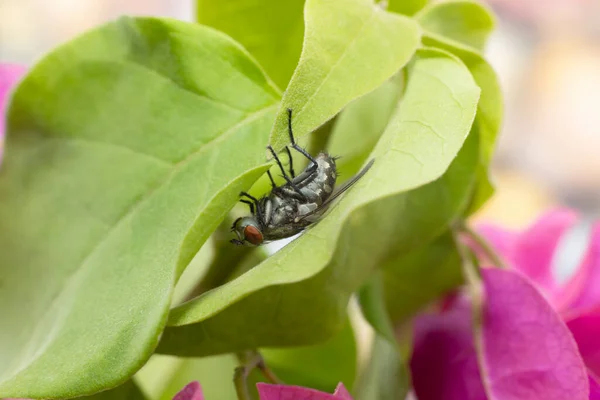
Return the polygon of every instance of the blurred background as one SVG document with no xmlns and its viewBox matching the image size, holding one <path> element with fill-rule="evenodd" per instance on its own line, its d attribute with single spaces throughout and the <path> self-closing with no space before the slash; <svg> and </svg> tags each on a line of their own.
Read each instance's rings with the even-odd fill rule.
<svg viewBox="0 0 600 400">
<path fill-rule="evenodd" d="M 587 216 L 595 216 L 600 210 L 600 26 L 600 0 L 486 0 L 498 16 L 497 29 L 487 49 L 487 56 L 498 73 L 505 95 L 505 120 L 494 161 L 494 177 L 498 188 L 496 196 L 477 216 L 477 220 L 486 219 L 516 228 L 524 227 L 546 209 L 561 204 L 579 209 Z M 168 16 L 193 21 L 193 0 L 22 0 L 0 0 L 0 61 L 30 64 L 55 46 L 94 26 L 123 14 Z"/>
</svg>

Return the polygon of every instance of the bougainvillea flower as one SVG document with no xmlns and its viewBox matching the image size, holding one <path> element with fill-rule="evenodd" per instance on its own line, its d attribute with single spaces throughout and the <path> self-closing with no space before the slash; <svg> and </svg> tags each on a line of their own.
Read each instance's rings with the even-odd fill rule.
<svg viewBox="0 0 600 400">
<path fill-rule="evenodd" d="M 5 131 L 5 118 L 6 108 L 8 101 L 8 96 L 13 87 L 24 74 L 25 72 L 25 68 L 21 66 L 9 64 L 0 64 L 0 162 L 2 158 L 3 143 Z"/>
<path fill-rule="evenodd" d="M 204 400 L 204 398 L 200 384 L 196 381 L 192 381 L 187 385 L 179 392 L 175 396 L 172 400 Z"/>
<path fill-rule="evenodd" d="M 260 400 L 352 400 L 352 398 L 342 383 L 339 383 L 333 394 L 331 394 L 308 388 L 296 386 L 276 384 L 258 383 L 257 386 L 259 394 Z M 196 380 L 185 386 L 172 400 L 204 400 L 200 385 Z"/>
<path fill-rule="evenodd" d="M 511 268 L 504 270 L 494 268 L 483 258 L 483 253 L 474 248 L 485 266 L 481 272 L 482 296 L 472 301 L 469 297 L 460 296 L 440 313 L 419 316 L 415 322 L 414 350 L 411 362 L 415 392 L 420 400 L 438 399 L 493 400 L 562 399 L 577 400 L 600 400 L 600 339 L 600 224 L 596 224 L 586 253 L 576 272 L 563 284 L 553 276 L 552 263 L 556 249 L 563 234 L 577 222 L 577 214 L 567 210 L 559 210 L 548 214 L 522 233 L 510 232 L 494 226 L 482 226 L 479 231 L 501 255 Z"/>
<path fill-rule="evenodd" d="M 257 384 L 260 400 L 342 400 L 352 400 L 352 398 L 342 383 L 339 383 L 333 394 L 323 392 L 312 389 L 296 386 L 275 384 L 259 383 Z"/>
</svg>

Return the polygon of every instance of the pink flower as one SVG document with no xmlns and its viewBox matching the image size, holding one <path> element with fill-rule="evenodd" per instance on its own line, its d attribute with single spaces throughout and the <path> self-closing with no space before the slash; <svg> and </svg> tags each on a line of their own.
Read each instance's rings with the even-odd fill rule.
<svg viewBox="0 0 600 400">
<path fill-rule="evenodd" d="M 25 68 L 21 66 L 8 64 L 0 64 L 0 162 L 2 158 L 3 142 L 5 130 L 5 113 L 8 102 L 9 94 L 13 87 L 24 74 L 25 72 Z"/>
<path fill-rule="evenodd" d="M 323 392 L 312 389 L 296 386 L 274 384 L 258 383 L 257 386 L 259 394 L 260 400 L 352 400 L 352 398 L 342 383 L 339 383 L 333 394 Z"/>
<path fill-rule="evenodd" d="M 179 392 L 175 396 L 172 400 L 204 400 L 204 398 L 200 384 L 196 381 L 192 381 L 187 385 Z"/>
<path fill-rule="evenodd" d="M 338 384 L 337 388 L 333 394 L 326 393 L 312 389 L 296 386 L 284 385 L 276 384 L 258 383 L 257 386 L 259 394 L 260 400 L 352 400 L 352 398 L 342 383 Z M 194 381 L 190 383 L 172 399 L 174 400 L 204 400 L 199 383 Z"/>
<path fill-rule="evenodd" d="M 492 400 L 564 399 L 575 400 L 600 399 L 598 380 L 600 376 L 600 224 L 595 225 L 587 252 L 575 274 L 565 283 L 560 283 L 553 275 L 551 267 L 555 250 L 562 235 L 577 222 L 576 214 L 565 209 L 547 214 L 523 233 L 510 232 L 494 226 L 483 226 L 479 230 L 509 264 L 511 269 L 482 268 L 481 276 L 483 293 L 480 304 L 474 303 L 466 296 L 458 296 L 442 313 L 419 316 L 415 322 L 414 350 L 411 361 L 414 388 L 419 400 L 437 399 Z"/>
</svg>

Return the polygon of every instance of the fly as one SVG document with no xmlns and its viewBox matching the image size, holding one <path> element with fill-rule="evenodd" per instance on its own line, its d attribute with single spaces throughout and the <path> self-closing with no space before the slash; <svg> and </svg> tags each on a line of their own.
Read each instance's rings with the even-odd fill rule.
<svg viewBox="0 0 600 400">
<path fill-rule="evenodd" d="M 276 185 L 270 172 L 266 172 L 271 180 L 272 190 L 268 195 L 258 199 L 245 192 L 240 193 L 241 201 L 249 206 L 251 215 L 239 218 L 234 222 L 231 230 L 236 233 L 238 239 L 232 239 L 231 243 L 238 245 L 252 245 L 257 246 L 269 241 L 290 237 L 302 231 L 311 224 L 317 222 L 333 201 L 347 190 L 363 176 L 373 164 L 374 160 L 370 161 L 360 172 L 340 187 L 334 190 L 337 177 L 335 158 L 324 152 L 319 153 L 316 157 L 312 156 L 295 142 L 292 130 L 292 109 L 288 109 L 288 130 L 292 148 L 307 158 L 310 162 L 306 169 L 296 176 L 289 147 L 285 146 L 289 159 L 289 176 L 272 146 L 267 147 L 282 173 L 286 183 L 281 186 Z"/>
</svg>

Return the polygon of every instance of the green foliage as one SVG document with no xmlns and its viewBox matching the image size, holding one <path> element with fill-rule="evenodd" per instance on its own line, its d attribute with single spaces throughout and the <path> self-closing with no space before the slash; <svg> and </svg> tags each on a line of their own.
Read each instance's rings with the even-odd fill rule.
<svg viewBox="0 0 600 400">
<path fill-rule="evenodd" d="M 387 0 L 388 6 L 388 10 L 391 11 L 407 15 L 414 15 L 424 7 L 426 6 L 429 0 Z"/>
<path fill-rule="evenodd" d="M 130 380 L 125 383 L 113 389 L 101 392 L 90 396 L 83 397 L 80 399 L 89 400 L 145 400 L 147 399 L 142 391 L 134 381 Z"/>
<path fill-rule="evenodd" d="M 175 282 L 187 264 L 237 200 L 239 191 L 249 186 L 263 171 L 263 151 L 278 96 L 258 67 L 236 43 L 214 30 L 174 21 L 151 19 L 120 19 L 57 50 L 35 67 L 17 90 L 10 110 L 6 160 L 0 176 L 0 247 L 2 251 L 3 286 L 0 295 L 1 318 L 5 339 L 0 342 L 2 355 L 0 394 L 15 397 L 64 397 L 91 393 L 118 384 L 134 373 L 152 353 L 165 322 Z"/>
<path fill-rule="evenodd" d="M 332 154 L 341 157 L 337 163 L 342 179 L 347 178 L 358 172 L 367 159 L 370 153 L 383 133 L 401 98 L 404 81 L 404 73 L 398 73 L 388 80 L 375 90 L 359 98 L 347 105 L 337 118 L 333 127 L 327 150 Z"/>
<path fill-rule="evenodd" d="M 200 356 L 255 347 L 310 344 L 328 338 L 340 328 L 348 298 L 390 253 L 405 251 L 434 235 L 447 218 L 444 212 L 455 199 L 446 195 L 447 205 L 434 189 L 413 196 L 410 190 L 431 182 L 442 175 L 461 147 L 475 114 L 479 91 L 467 69 L 456 59 L 438 51 L 422 50 L 411 68 L 411 75 L 403 102 L 372 153 L 376 161 L 369 173 L 331 209 L 326 218 L 292 243 L 240 277 L 172 310 L 158 352 L 187 356 Z M 427 196 L 435 196 L 440 213 L 431 212 L 424 216 L 423 198 Z M 438 93 L 435 99 L 427 95 L 432 92 Z"/>
<path fill-rule="evenodd" d="M 452 0 L 448 1 L 435 3 L 424 9 L 420 12 L 417 18 L 426 33 L 431 34 L 438 35 L 448 40 L 469 46 L 479 51 L 483 49 L 488 38 L 494 27 L 494 21 L 490 12 L 480 3 L 468 0 Z"/>
<path fill-rule="evenodd" d="M 229 35 L 247 49 L 256 59 L 265 70 L 270 78 L 281 88 L 286 87 L 298 62 L 302 48 L 302 43 L 304 31 L 304 23 L 303 14 L 304 0 L 198 0 L 196 4 L 197 10 L 197 19 L 199 23 L 213 27 Z"/>
<path fill-rule="evenodd" d="M 382 266 L 384 293 L 387 311 L 394 324 L 400 324 L 404 323 L 419 310 L 448 293 L 463 282 L 460 257 L 456 248 L 453 236 L 449 233 L 445 233 L 434 241 L 394 259 L 390 259 Z"/>
<path fill-rule="evenodd" d="M 363 315 L 374 329 L 374 336 L 371 348 L 371 356 L 368 364 L 362 372 L 355 391 L 358 398 L 366 400 L 384 400 L 405 399 L 410 388 L 410 381 L 408 369 L 395 338 L 394 328 L 384 301 L 385 292 L 382 272 L 378 271 L 364 287 L 359 291 L 359 299 Z"/>
<path fill-rule="evenodd" d="M 299 63 L 285 92 L 271 135 L 270 142 L 277 151 L 289 142 L 286 108 L 294 109 L 294 134 L 299 139 L 313 131 L 335 115 L 350 101 L 373 90 L 405 65 L 418 47 L 420 35 L 418 26 L 413 20 L 385 11 L 370 0 L 335 0 L 331 1 L 307 0 L 305 8 L 305 34 L 303 48 Z"/>
<path fill-rule="evenodd" d="M 232 355 L 225 355 L 201 358 L 189 358 L 185 359 L 161 355 L 154 355 L 142 369 L 135 375 L 134 380 L 142 390 L 146 393 L 151 400 L 169 400 L 187 384 L 192 381 L 198 381 L 202 383 L 202 389 L 206 399 L 233 400 L 237 398 L 232 381 L 232 372 L 237 365 L 237 358 Z"/>
<path fill-rule="evenodd" d="M 276 348 L 264 349 L 262 353 L 269 366 L 273 369 L 278 377 L 288 384 L 310 387 L 332 393 L 339 382 L 343 382 L 346 387 L 352 387 L 357 370 L 357 348 L 353 330 L 347 319 L 341 331 L 326 341 L 317 345 L 286 348 Z"/>
<path fill-rule="evenodd" d="M 447 234 L 449 226 L 480 207 L 493 192 L 487 174 L 502 116 L 502 103 L 496 75 L 480 53 L 494 23 L 487 10 L 466 0 L 430 5 L 424 0 L 389 0 L 387 8 L 370 0 L 230 0 L 197 0 L 197 17 L 201 25 L 156 18 L 123 18 L 96 29 L 54 50 L 33 67 L 16 90 L 9 109 L 6 150 L 0 174 L 0 355 L 0 397 L 39 398 L 144 398 L 136 382 L 150 399 L 167 399 L 192 379 L 201 380 L 207 398 L 234 398 L 231 377 L 235 352 L 262 347 L 267 360 L 286 381 L 329 390 L 340 380 L 351 386 L 357 366 L 356 347 L 346 308 L 350 297 L 368 283 L 361 299 L 367 319 L 378 333 L 365 375 L 378 378 L 359 390 L 367 399 L 393 388 L 408 389 L 402 353 L 394 343 L 392 322 L 405 322 L 425 306 L 461 283 L 456 250 Z M 286 108 L 294 109 L 293 128 L 301 143 L 319 144 L 339 157 L 340 180 L 347 179 L 373 157 L 376 161 L 366 175 L 333 205 L 322 220 L 271 257 L 261 249 L 233 248 L 228 228 L 237 210 L 231 211 L 243 189 L 259 195 L 269 190 L 265 146 L 270 143 L 280 151 L 288 142 Z M 131 377 L 157 352 L 170 355 L 154 358 L 132 381 Z"/>
</svg>

